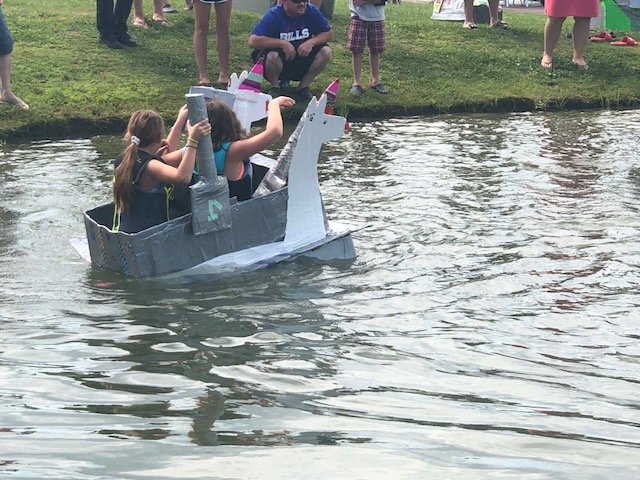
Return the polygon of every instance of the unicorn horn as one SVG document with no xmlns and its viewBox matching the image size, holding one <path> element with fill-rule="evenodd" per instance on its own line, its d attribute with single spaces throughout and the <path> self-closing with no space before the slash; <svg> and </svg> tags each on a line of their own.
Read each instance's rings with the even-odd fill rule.
<svg viewBox="0 0 640 480">
<path fill-rule="evenodd" d="M 247 76 L 238 87 L 239 90 L 247 90 L 257 92 L 261 92 L 261 85 L 264 75 L 264 57 L 260 57 L 251 69 Z"/>
</svg>

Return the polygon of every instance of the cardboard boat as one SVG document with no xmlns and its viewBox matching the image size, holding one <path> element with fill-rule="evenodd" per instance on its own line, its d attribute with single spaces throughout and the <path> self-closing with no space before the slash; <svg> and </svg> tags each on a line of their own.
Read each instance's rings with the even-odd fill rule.
<svg viewBox="0 0 640 480">
<path fill-rule="evenodd" d="M 133 234 L 112 230 L 114 203 L 109 203 L 86 211 L 84 215 L 86 238 L 72 240 L 72 244 L 81 256 L 95 265 L 138 278 L 168 276 L 221 276 L 253 270 L 301 256 L 315 258 L 323 261 L 355 259 L 356 254 L 351 235 L 355 228 L 328 221 L 318 183 L 317 164 L 321 145 L 341 136 L 345 132 L 346 119 L 332 114 L 332 104 L 339 85 L 336 80 L 318 100 L 314 97 L 309 103 L 297 126 L 277 160 L 260 155 L 251 156 L 253 171 L 253 198 L 241 202 L 229 198 L 227 181 L 224 177 L 215 177 L 209 181 L 191 187 L 192 212 L 182 216 Z M 207 87 L 192 87 L 187 99 L 203 102 L 213 99 L 222 100 L 230 104 L 247 131 L 253 122 L 265 118 L 270 97 L 255 88 L 254 70 L 233 76 L 228 91 Z M 202 174 L 201 153 L 199 144 L 198 167 Z M 197 120 L 190 105 L 190 120 Z"/>
</svg>

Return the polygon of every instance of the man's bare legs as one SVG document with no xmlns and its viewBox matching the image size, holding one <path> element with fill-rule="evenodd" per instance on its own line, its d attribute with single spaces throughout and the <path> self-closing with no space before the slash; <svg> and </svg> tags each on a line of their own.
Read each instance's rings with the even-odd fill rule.
<svg viewBox="0 0 640 480">
<path fill-rule="evenodd" d="M 7 54 L 9 55 L 0 56 L 0 102 L 14 105 L 25 110 L 29 108 L 28 104 L 18 97 L 12 92 L 11 85 L 12 54 Z"/>
<path fill-rule="evenodd" d="M 264 75 L 267 80 L 271 83 L 272 87 L 279 87 L 280 81 L 280 76 L 283 70 L 283 63 L 277 51 L 272 51 L 268 52 L 265 58 L 264 69 Z"/>
<path fill-rule="evenodd" d="M 310 85 L 319 73 L 322 72 L 329 62 L 332 55 L 330 47 L 324 46 L 319 50 L 314 59 L 307 73 L 298 84 L 297 90 L 301 90 L 305 87 L 309 87 Z"/>
</svg>

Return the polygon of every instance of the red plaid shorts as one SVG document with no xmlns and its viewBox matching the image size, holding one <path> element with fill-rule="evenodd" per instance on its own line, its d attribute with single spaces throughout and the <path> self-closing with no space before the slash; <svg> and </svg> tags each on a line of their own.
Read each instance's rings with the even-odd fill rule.
<svg viewBox="0 0 640 480">
<path fill-rule="evenodd" d="M 368 45 L 371 53 L 382 53 L 385 49 L 385 36 L 384 21 L 364 21 L 356 16 L 352 16 L 350 22 L 348 33 L 348 37 L 347 48 L 354 53 L 363 53 L 365 46 L 365 41 Z"/>
</svg>

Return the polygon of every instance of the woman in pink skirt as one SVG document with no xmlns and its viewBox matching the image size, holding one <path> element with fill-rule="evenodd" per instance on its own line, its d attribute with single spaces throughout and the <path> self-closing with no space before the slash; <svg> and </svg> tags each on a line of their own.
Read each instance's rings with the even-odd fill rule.
<svg viewBox="0 0 640 480">
<path fill-rule="evenodd" d="M 588 66 L 584 58 L 584 54 L 590 30 L 590 18 L 600 16 L 600 9 L 599 0 L 545 0 L 545 13 L 548 17 L 544 30 L 544 51 L 541 63 L 542 68 L 549 70 L 553 69 L 553 51 L 560 36 L 565 19 L 570 16 L 574 17 L 574 24 L 572 33 L 573 43 L 573 62 L 579 69 L 587 69 Z"/>
</svg>

